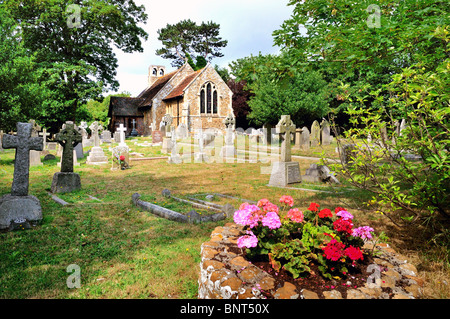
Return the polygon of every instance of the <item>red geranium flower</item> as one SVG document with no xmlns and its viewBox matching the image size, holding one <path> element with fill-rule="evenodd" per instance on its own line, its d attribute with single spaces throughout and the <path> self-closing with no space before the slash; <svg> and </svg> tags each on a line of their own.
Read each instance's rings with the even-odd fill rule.
<svg viewBox="0 0 450 319">
<path fill-rule="evenodd" d="M 359 259 L 363 260 L 363 254 L 359 247 L 355 247 L 351 246 L 347 248 L 346 248 L 344 252 L 346 256 L 347 256 L 353 261 L 355 261 Z"/>
<path fill-rule="evenodd" d="M 313 211 L 318 211 L 318 209 L 320 206 L 319 204 L 315 203 L 311 203 L 308 209 L 308 210 Z"/>
<path fill-rule="evenodd" d="M 348 233 L 348 235 L 351 235 L 352 233 L 353 222 L 349 219 L 344 220 L 343 218 L 340 218 L 334 222 L 333 225 L 334 230 Z"/>
<path fill-rule="evenodd" d="M 121 161 L 124 161 L 125 160 L 125 156 L 123 155 L 121 155 L 120 158 Z"/>
<path fill-rule="evenodd" d="M 327 217 L 332 218 L 333 215 L 332 214 L 330 209 L 324 209 L 320 211 L 318 215 L 321 218 L 325 218 Z"/>
<path fill-rule="evenodd" d="M 342 207 L 336 207 L 335 210 L 335 214 L 336 214 L 341 211 L 346 211 L 346 209 Z"/>
<path fill-rule="evenodd" d="M 338 260 L 342 257 L 344 256 L 344 251 L 345 245 L 342 243 L 338 242 L 334 239 L 332 239 L 323 250 L 324 252 L 324 256 L 328 259 L 333 261 L 337 261 Z"/>
</svg>

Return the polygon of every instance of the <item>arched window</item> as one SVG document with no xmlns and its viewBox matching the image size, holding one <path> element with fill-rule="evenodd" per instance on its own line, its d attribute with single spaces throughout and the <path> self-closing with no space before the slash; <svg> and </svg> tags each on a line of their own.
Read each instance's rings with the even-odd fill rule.
<svg viewBox="0 0 450 319">
<path fill-rule="evenodd" d="M 157 69 L 155 68 L 153 68 L 152 75 L 156 76 L 157 74 Z"/>
<path fill-rule="evenodd" d="M 164 69 L 160 69 L 160 76 L 164 76 Z"/>
<path fill-rule="evenodd" d="M 214 84 L 210 82 L 208 82 L 203 85 L 200 91 L 200 113 L 203 114 L 218 114 L 218 94 L 216 88 Z"/>
</svg>

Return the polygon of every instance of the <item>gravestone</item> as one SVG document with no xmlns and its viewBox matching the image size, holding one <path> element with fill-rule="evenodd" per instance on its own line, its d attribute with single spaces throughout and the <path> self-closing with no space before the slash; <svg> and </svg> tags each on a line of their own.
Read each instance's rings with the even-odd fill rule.
<svg viewBox="0 0 450 319">
<path fill-rule="evenodd" d="M 111 170 L 123 169 L 131 167 L 130 166 L 129 150 L 128 146 L 117 146 L 113 148 L 112 149 L 112 165 Z M 124 162 L 122 166 L 119 161 L 121 156 L 124 156 Z"/>
<path fill-rule="evenodd" d="M 102 132 L 102 136 L 101 140 L 106 143 L 112 143 L 111 136 L 111 132 L 109 130 L 105 130 Z"/>
<path fill-rule="evenodd" d="M 23 123 L 19 122 L 17 125 L 17 135 L 4 135 L 2 141 L 2 147 L 6 149 L 16 148 L 15 156 L 13 180 L 11 190 L 11 194 L 6 194 L 0 198 L 0 230 L 5 231 L 9 231 L 21 228 L 30 228 L 42 220 L 42 209 L 39 200 L 34 196 L 28 194 L 29 182 L 30 150 L 39 151 L 43 150 L 43 137 L 31 137 L 33 123 Z"/>
<path fill-rule="evenodd" d="M 30 153 L 30 166 L 42 166 L 43 164 L 41 161 L 41 152 L 39 151 L 31 150 Z M 28 122 L 32 124 L 32 128 L 31 137 L 37 137 L 39 136 L 39 132 L 41 128 L 41 126 L 36 123 L 35 120 L 31 120 Z"/>
<path fill-rule="evenodd" d="M 55 135 L 55 139 L 63 148 L 61 164 L 61 171 L 54 174 L 51 189 L 52 193 L 65 193 L 75 191 L 81 189 L 81 182 L 79 174 L 74 173 L 73 167 L 76 160 L 76 152 L 73 147 L 82 142 L 82 136 L 75 127 L 73 122 L 67 121 L 61 131 Z"/>
<path fill-rule="evenodd" d="M 162 141 L 163 135 L 162 137 L 162 132 L 159 130 L 153 130 L 152 133 L 152 144 L 161 143 Z"/>
<path fill-rule="evenodd" d="M 309 150 L 310 148 L 310 133 L 307 127 L 303 127 L 301 131 L 300 142 L 300 148 L 303 150 Z"/>
<path fill-rule="evenodd" d="M 182 123 L 177 127 L 176 132 L 175 132 L 178 138 L 183 139 L 187 138 L 189 135 L 189 133 L 186 124 Z"/>
<path fill-rule="evenodd" d="M 354 152 L 356 152 L 356 144 L 346 144 L 341 147 L 340 158 L 342 165 L 350 165 L 354 155 Z"/>
<path fill-rule="evenodd" d="M 182 160 L 178 152 L 177 141 L 177 137 L 176 132 L 174 128 L 172 128 L 172 134 L 171 141 L 172 145 L 171 154 L 168 160 L 168 163 L 175 164 L 179 164 L 183 161 Z"/>
<path fill-rule="evenodd" d="M 199 151 L 194 153 L 194 162 L 197 163 L 207 162 L 209 159 L 207 155 L 205 154 L 204 149 L 204 143 L 205 135 L 202 130 L 201 128 L 194 136 L 194 139 L 198 139 Z"/>
<path fill-rule="evenodd" d="M 321 145 L 330 145 L 331 139 L 330 131 L 330 127 L 329 122 L 325 119 L 323 119 L 321 125 Z"/>
<path fill-rule="evenodd" d="M 380 128 L 380 137 L 382 142 L 385 143 L 388 139 L 386 124 L 384 122 Z"/>
<path fill-rule="evenodd" d="M 3 130 L 0 130 L 0 151 L 2 151 L 3 150 L 2 145 L 2 141 L 4 133 Z"/>
<path fill-rule="evenodd" d="M 138 133 L 135 127 L 136 123 L 136 120 L 134 119 L 132 119 L 132 130 L 130 134 L 130 135 L 134 137 L 138 136 Z"/>
<path fill-rule="evenodd" d="M 235 125 L 235 119 L 230 113 L 225 120 L 223 122 L 226 128 L 225 143 L 225 145 L 221 148 L 220 155 L 222 157 L 234 157 L 237 155 L 237 151 L 234 145 L 234 141 L 235 137 L 233 131 L 233 129 Z"/>
<path fill-rule="evenodd" d="M 400 124 L 399 131 L 399 136 L 402 136 L 403 135 L 402 131 L 406 128 L 407 124 L 405 119 L 403 118 Z"/>
<path fill-rule="evenodd" d="M 108 159 L 104 154 L 103 150 L 100 146 L 99 147 L 100 143 L 98 132 L 99 128 L 98 123 L 96 121 L 91 124 L 89 128 L 91 129 L 92 134 L 91 139 L 93 139 L 94 145 L 91 150 L 88 157 L 87 156 L 86 164 L 92 164 L 97 165 L 104 164 L 108 163 Z"/>
<path fill-rule="evenodd" d="M 127 128 L 121 123 L 117 129 L 117 131 L 119 134 L 119 146 L 123 147 L 127 147 L 126 143 L 125 142 L 125 135 Z"/>
<path fill-rule="evenodd" d="M 338 180 L 335 176 L 330 170 L 327 166 L 323 165 L 314 164 L 310 164 L 310 168 L 306 169 L 305 175 L 302 175 L 302 182 L 309 182 L 313 183 L 318 182 L 328 182 L 336 184 L 340 184 Z"/>
<path fill-rule="evenodd" d="M 47 137 L 51 135 L 50 134 L 49 132 L 48 134 L 46 128 L 43 128 L 42 132 L 39 132 L 38 135 L 43 137 L 43 147 L 44 151 L 47 150 L 48 150 L 47 145 Z"/>
<path fill-rule="evenodd" d="M 164 124 L 165 133 L 166 134 L 162 136 L 164 137 L 170 137 L 171 135 L 172 129 L 173 117 L 169 114 L 165 114 L 162 119 L 162 123 Z"/>
<path fill-rule="evenodd" d="M 293 149 L 301 149 L 301 137 L 302 129 L 298 129 L 300 128 L 296 129 L 295 134 L 295 143 L 293 147 Z"/>
<path fill-rule="evenodd" d="M 47 145 L 47 149 L 49 150 L 53 150 L 53 151 L 57 150 L 57 147 L 58 143 L 54 142 L 48 142 Z"/>
<path fill-rule="evenodd" d="M 317 147 L 320 143 L 320 125 L 317 120 L 315 120 L 312 125 L 311 128 L 310 141 L 311 147 Z"/>
<path fill-rule="evenodd" d="M 280 134 L 281 142 L 281 158 L 280 162 L 274 162 L 273 165 L 269 185 L 274 186 L 281 186 L 283 187 L 289 184 L 301 182 L 299 162 L 291 161 L 291 134 L 294 134 L 296 129 L 294 124 L 290 118 L 290 115 L 282 115 L 280 120 L 276 126 L 275 130 L 277 134 Z"/>
</svg>

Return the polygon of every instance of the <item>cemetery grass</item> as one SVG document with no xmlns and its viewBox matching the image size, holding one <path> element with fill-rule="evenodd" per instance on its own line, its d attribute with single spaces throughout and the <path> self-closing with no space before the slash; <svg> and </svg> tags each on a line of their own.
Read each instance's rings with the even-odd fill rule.
<svg viewBox="0 0 450 319">
<path fill-rule="evenodd" d="M 60 160 L 46 161 L 42 167 L 32 167 L 30 171 L 30 194 L 37 196 L 41 202 L 44 218 L 41 224 L 35 229 L 0 234 L 0 298 L 110 298 L 196 298 L 201 244 L 209 239 L 213 229 L 232 220 L 194 225 L 177 223 L 156 217 L 132 205 L 130 196 L 136 192 L 142 194 L 142 199 L 177 211 L 186 212 L 191 208 L 163 197 L 160 192 L 165 188 L 170 189 L 173 195 L 180 197 L 211 192 L 228 194 L 256 201 L 262 198 L 267 198 L 276 204 L 282 194 L 293 196 L 297 208 L 306 209 L 312 201 L 318 203 L 324 208 L 345 207 L 353 214 L 357 225 L 372 224 L 377 233 L 384 232 L 390 244 L 417 265 L 421 275 L 426 280 L 425 291 L 427 298 L 450 298 L 449 284 L 448 252 L 421 240 L 419 229 L 415 240 L 406 231 L 398 229 L 381 215 L 376 213 L 376 208 L 362 204 L 372 197 L 363 191 L 321 193 L 268 187 L 269 174 L 261 174 L 261 168 L 267 164 L 232 163 L 228 164 L 209 164 L 185 163 L 171 166 L 164 160 L 157 160 L 132 162 L 132 169 L 121 171 L 110 171 L 111 164 L 100 166 L 86 166 L 84 158 L 74 170 L 81 175 L 82 190 L 70 194 L 58 195 L 71 204 L 63 207 L 53 201 L 48 194 L 53 174 L 60 170 L 55 164 Z M 14 151 L 0 152 L 0 196 L 9 192 L 12 180 Z M 73 264 L 80 266 L 81 287 L 69 289 L 67 285 L 68 276 L 67 267 Z M 161 157 L 160 147 L 150 147 L 146 156 Z M 317 161 L 300 159 L 301 172 Z M 130 147 L 139 150 L 132 142 L 126 141 Z M 331 190 L 339 188 L 327 186 L 322 189 Z M 238 202 L 231 203 L 237 208 Z M 102 144 L 106 154 L 110 155 Z"/>
</svg>

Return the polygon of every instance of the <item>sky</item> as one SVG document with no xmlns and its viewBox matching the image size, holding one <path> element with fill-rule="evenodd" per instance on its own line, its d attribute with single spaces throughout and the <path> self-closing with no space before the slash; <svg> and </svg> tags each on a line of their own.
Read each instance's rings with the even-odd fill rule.
<svg viewBox="0 0 450 319">
<path fill-rule="evenodd" d="M 155 51 L 163 46 L 158 39 L 157 30 L 163 28 L 168 24 L 175 24 L 188 18 L 200 25 L 203 21 L 211 21 L 220 24 L 220 34 L 223 40 L 228 40 L 228 45 L 221 51 L 225 56 L 221 58 L 213 58 L 212 65 L 217 64 L 221 67 L 226 67 L 232 61 L 251 55 L 277 53 L 279 49 L 273 46 L 272 31 L 279 29 L 280 25 L 292 15 L 293 6 L 287 6 L 288 0 L 170 0 L 134 0 L 137 4 L 145 6 L 148 17 L 147 23 L 140 26 L 148 33 L 148 40 L 143 43 L 144 52 L 124 53 L 116 48 L 115 51 L 119 65 L 116 78 L 121 86 L 117 92 L 110 92 L 106 94 L 125 92 L 130 92 L 132 96 L 136 96 L 147 87 L 148 67 L 152 65 L 162 65 L 166 67 L 166 73 L 176 69 L 171 66 L 171 60 L 164 59 L 156 55 Z"/>
</svg>

